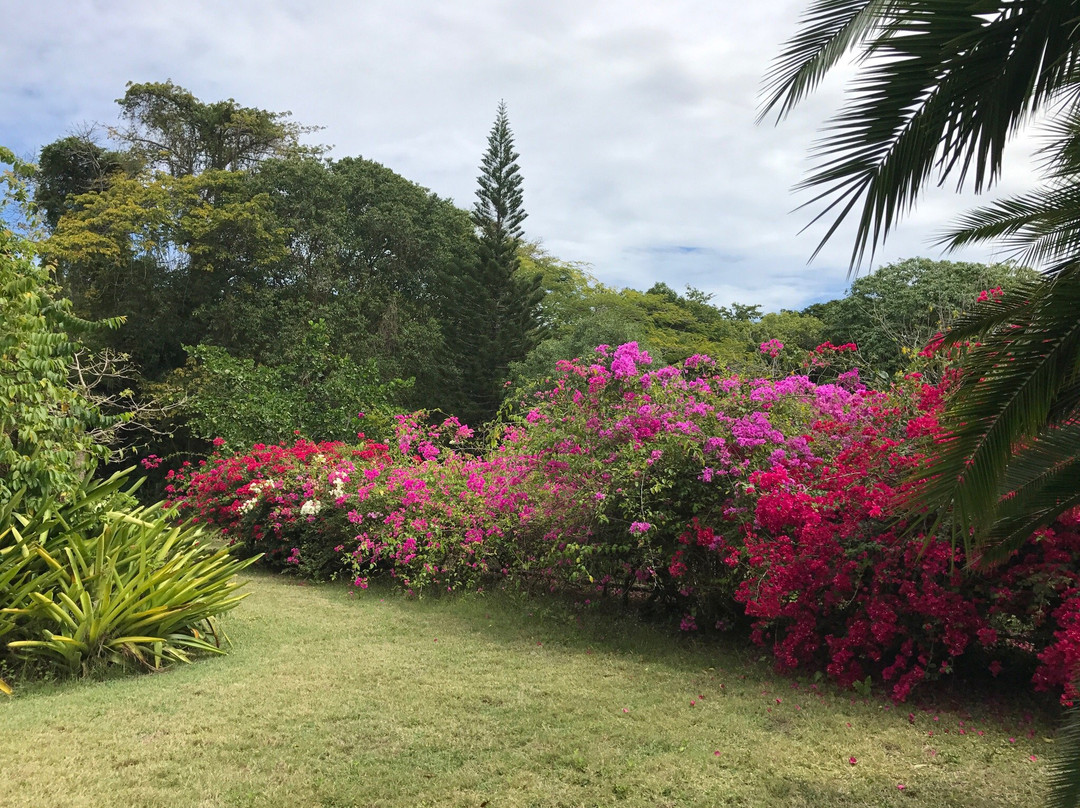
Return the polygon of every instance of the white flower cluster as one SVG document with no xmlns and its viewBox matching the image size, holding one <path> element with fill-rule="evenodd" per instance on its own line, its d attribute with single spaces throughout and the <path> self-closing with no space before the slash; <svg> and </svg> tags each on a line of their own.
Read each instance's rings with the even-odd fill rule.
<svg viewBox="0 0 1080 808">
<path fill-rule="evenodd" d="M 322 504 L 320 500 L 316 499 L 304 501 L 300 509 L 300 514 L 303 516 L 314 516 L 321 510 Z"/>
<path fill-rule="evenodd" d="M 276 484 L 270 477 L 265 480 L 252 482 L 249 486 L 249 491 L 255 498 L 264 491 L 272 490 L 276 488 Z"/>
<path fill-rule="evenodd" d="M 266 491 L 272 491 L 277 487 L 275 482 L 268 477 L 266 480 L 258 481 L 253 481 L 249 486 L 249 490 L 251 497 L 240 504 L 237 509 L 240 514 L 247 514 L 257 505 L 260 494 Z"/>
</svg>

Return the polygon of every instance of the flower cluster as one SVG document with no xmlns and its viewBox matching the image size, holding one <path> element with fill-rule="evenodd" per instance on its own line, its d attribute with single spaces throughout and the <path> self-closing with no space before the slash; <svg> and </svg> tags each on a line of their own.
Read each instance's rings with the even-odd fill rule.
<svg viewBox="0 0 1080 808">
<path fill-rule="evenodd" d="M 179 469 L 168 471 L 166 492 L 193 521 L 206 523 L 218 528 L 240 555 L 264 554 L 265 563 L 271 567 L 300 566 L 307 574 L 325 576 L 339 566 L 337 554 L 325 552 L 325 538 L 330 525 L 356 480 L 388 463 L 387 446 L 371 442 L 351 447 L 339 442 L 314 442 L 300 438 L 292 446 L 256 444 L 249 452 L 233 455 L 215 454 L 195 465 L 185 461 Z"/>
</svg>

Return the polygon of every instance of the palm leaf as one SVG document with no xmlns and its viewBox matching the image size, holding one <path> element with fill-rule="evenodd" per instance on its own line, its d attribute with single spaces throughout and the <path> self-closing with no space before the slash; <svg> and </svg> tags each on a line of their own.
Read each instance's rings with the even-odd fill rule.
<svg viewBox="0 0 1080 808">
<path fill-rule="evenodd" d="M 1025 265 L 1052 265 L 1060 267 L 1080 253 L 1080 184 L 1073 180 L 1055 180 L 1032 192 L 974 209 L 963 215 L 949 232 L 938 239 L 938 243 L 951 250 L 971 244 L 993 240 L 1009 253 L 1009 257 Z"/>
<path fill-rule="evenodd" d="M 857 51 L 863 62 L 848 103 L 829 124 L 828 135 L 814 150 L 821 163 L 799 187 L 822 189 L 807 205 L 826 204 L 814 220 L 836 214 L 818 249 L 834 234 L 840 222 L 862 202 L 851 265 L 857 266 L 889 233 L 933 176 L 939 183 L 955 172 L 962 187 L 970 172 L 974 189 L 980 191 L 997 178 L 1006 142 L 1033 112 L 1048 105 L 1074 86 L 1080 33 L 1071 22 L 1080 16 L 1080 2 L 1062 0 L 1036 3 L 996 2 L 973 3 L 968 0 L 899 0 L 881 3 L 825 0 L 814 5 L 800 33 L 793 38 L 769 75 L 766 111 L 781 102 L 786 113 L 848 49 Z"/>
<path fill-rule="evenodd" d="M 765 79 L 763 90 L 766 95 L 758 116 L 759 122 L 778 106 L 777 119 L 782 119 L 804 97 L 812 91 L 845 54 L 868 39 L 883 24 L 898 3 L 894 0 L 819 0 L 801 17 L 802 30 L 789 41 L 785 49 L 772 65 Z"/>
<path fill-rule="evenodd" d="M 969 337 L 983 340 L 965 356 L 965 373 L 951 399 L 945 432 L 926 467 L 919 474 L 918 506 L 940 515 L 951 510 L 953 537 L 971 551 L 971 535 L 987 536 L 997 516 L 1000 496 L 1007 488 L 1007 472 L 1017 449 L 1041 437 L 1048 440 L 1044 449 L 1025 456 L 1036 460 L 1063 449 L 1073 434 L 1072 426 L 1057 434 L 1045 431 L 1071 422 L 1080 376 L 1080 274 L 1070 273 L 1055 279 L 1026 284 L 999 300 L 987 302 L 959 323 L 947 339 L 953 342 Z M 1015 480 L 1031 478 L 1033 465 L 1026 460 L 1013 471 Z"/>
<path fill-rule="evenodd" d="M 1080 488 L 1076 485 L 1080 476 L 1080 423 L 1074 422 L 1043 430 L 1031 445 L 1018 449 L 1007 468 L 993 522 L 980 546 L 981 563 L 989 565 L 1005 561 L 1011 552 L 1021 547 L 1039 527 L 1052 524 L 1057 517 L 1080 504 Z"/>
<path fill-rule="evenodd" d="M 1058 733 L 1056 758 L 1051 767 L 1049 780 L 1050 792 L 1047 802 L 1048 808 L 1074 808 L 1080 804 L 1080 709 L 1074 708 L 1067 713 L 1064 725 Z"/>
</svg>

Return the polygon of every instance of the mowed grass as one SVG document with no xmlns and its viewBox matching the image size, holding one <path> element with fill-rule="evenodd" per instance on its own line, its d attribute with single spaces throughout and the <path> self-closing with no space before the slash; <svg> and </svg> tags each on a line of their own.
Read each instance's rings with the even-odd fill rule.
<svg viewBox="0 0 1080 808">
<path fill-rule="evenodd" d="M 231 654 L 149 676 L 25 686 L 0 704 L 0 806 L 492 806 L 1026 806 L 1039 804 L 1052 743 L 1047 722 L 1019 707 L 895 707 L 879 696 L 861 697 L 775 675 L 756 649 L 702 643 L 627 619 L 589 613 L 583 621 L 571 608 L 502 594 L 414 601 L 383 590 L 350 596 L 344 586 L 306 586 L 285 578 L 254 575 L 249 580 L 250 597 L 225 622 L 235 645 Z"/>
</svg>

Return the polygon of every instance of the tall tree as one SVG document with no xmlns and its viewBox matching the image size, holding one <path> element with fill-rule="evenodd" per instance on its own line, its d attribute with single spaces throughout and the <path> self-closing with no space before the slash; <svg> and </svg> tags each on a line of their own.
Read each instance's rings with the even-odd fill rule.
<svg viewBox="0 0 1080 808">
<path fill-rule="evenodd" d="M 950 517 L 954 536 L 986 558 L 999 557 L 1028 539 L 1031 529 L 1080 504 L 1080 173 L 1080 3 L 1075 0 L 815 0 L 769 77 L 765 109 L 786 113 L 851 50 L 860 56 L 856 90 L 832 124 L 830 136 L 819 149 L 820 166 L 803 184 L 817 189 L 826 206 L 820 215 L 837 214 L 825 238 L 862 202 L 852 259 L 855 263 L 889 234 L 899 217 L 914 205 L 927 181 L 956 178 L 982 191 L 1000 174 L 1005 146 L 1011 135 L 1036 113 L 1049 111 L 1051 140 L 1043 154 L 1047 183 L 1036 191 L 974 211 L 944 240 L 951 246 L 997 238 L 1049 274 L 979 308 L 949 335 L 953 342 L 976 335 L 981 344 L 967 355 L 968 371 L 950 405 L 949 432 L 935 444 L 935 458 L 923 472 L 922 503 Z M 1054 805 L 1080 805 L 1080 721 L 1074 720 L 1064 737 L 1071 749 L 1051 800 Z"/>
<path fill-rule="evenodd" d="M 122 125 L 111 132 L 145 163 L 146 167 L 163 171 L 175 177 L 198 174 L 204 171 L 242 171 L 251 169 L 266 158 L 319 153 L 321 148 L 301 146 L 300 137 L 319 128 L 302 126 L 289 120 L 290 112 L 273 112 L 238 105 L 233 99 L 207 103 L 201 101 L 188 91 L 169 80 L 165 82 L 129 83 L 124 96 L 116 101 L 121 107 Z"/>
<path fill-rule="evenodd" d="M 441 319 L 448 278 L 475 261 L 476 241 L 468 213 L 380 164 L 359 158 L 326 161 L 307 158 L 269 159 L 260 164 L 252 182 L 253 190 L 270 196 L 272 214 L 281 228 L 287 228 L 287 251 L 274 260 L 259 264 L 260 276 L 227 289 L 223 297 L 206 309 L 206 341 L 228 350 L 233 356 L 275 366 L 292 356 L 297 335 L 306 332 L 309 321 L 325 320 L 333 349 L 359 363 L 375 360 L 382 379 L 415 378 L 415 386 L 402 392 L 402 405 L 414 408 L 446 408 L 454 404 L 458 378 L 456 360 L 447 351 Z"/>
<path fill-rule="evenodd" d="M 110 152 L 87 136 L 68 137 L 44 147 L 35 181 L 35 201 L 45 211 L 54 232 L 43 250 L 57 266 L 59 280 L 78 311 L 92 317 L 127 316 L 127 326 L 108 338 L 111 347 L 131 355 L 148 378 L 158 378 L 185 361 L 182 345 L 199 343 L 209 330 L 215 307 L 232 290 L 257 284 L 266 264 L 285 252 L 285 228 L 278 226 L 271 213 L 269 196 L 253 188 L 252 175 L 261 161 L 274 157 L 318 152 L 299 143 L 300 135 L 312 130 L 289 121 L 289 114 L 244 107 L 231 99 L 206 104 L 183 88 L 169 82 L 129 84 L 120 104 L 122 125 L 109 131 L 124 149 Z"/>
<path fill-rule="evenodd" d="M 500 102 L 482 162 L 472 217 L 478 235 L 478 256 L 474 265 L 465 268 L 453 284 L 457 293 L 451 302 L 452 342 L 459 356 L 463 370 L 463 398 L 459 414 L 476 424 L 491 420 L 500 406 L 511 363 L 523 359 L 540 337 L 540 304 L 544 296 L 541 273 L 528 276 L 521 272 L 518 252 L 522 245 L 523 232 L 521 226 L 527 215 L 522 206 L 522 182 L 505 103 Z"/>
<path fill-rule="evenodd" d="M 126 316 L 129 322 L 109 340 L 109 347 L 131 355 L 148 377 L 155 378 L 184 363 L 183 344 L 195 344 L 203 338 L 214 307 L 228 290 L 252 284 L 262 273 L 264 266 L 285 252 L 284 234 L 271 214 L 268 195 L 251 193 L 249 177 L 237 172 L 209 171 L 197 176 L 172 177 L 164 174 L 113 177 L 107 189 L 72 198 L 72 208 L 59 220 L 56 230 L 43 247 L 44 255 L 58 266 L 58 276 L 80 314 L 95 318 Z"/>
<path fill-rule="evenodd" d="M 111 177 L 131 167 L 131 163 L 120 153 L 106 149 L 94 141 L 91 131 L 62 138 L 44 147 L 41 151 L 34 179 L 34 202 L 41 210 L 49 229 L 55 229 L 61 216 L 71 208 L 74 197 L 84 194 L 103 191 L 108 187 Z"/>
</svg>

